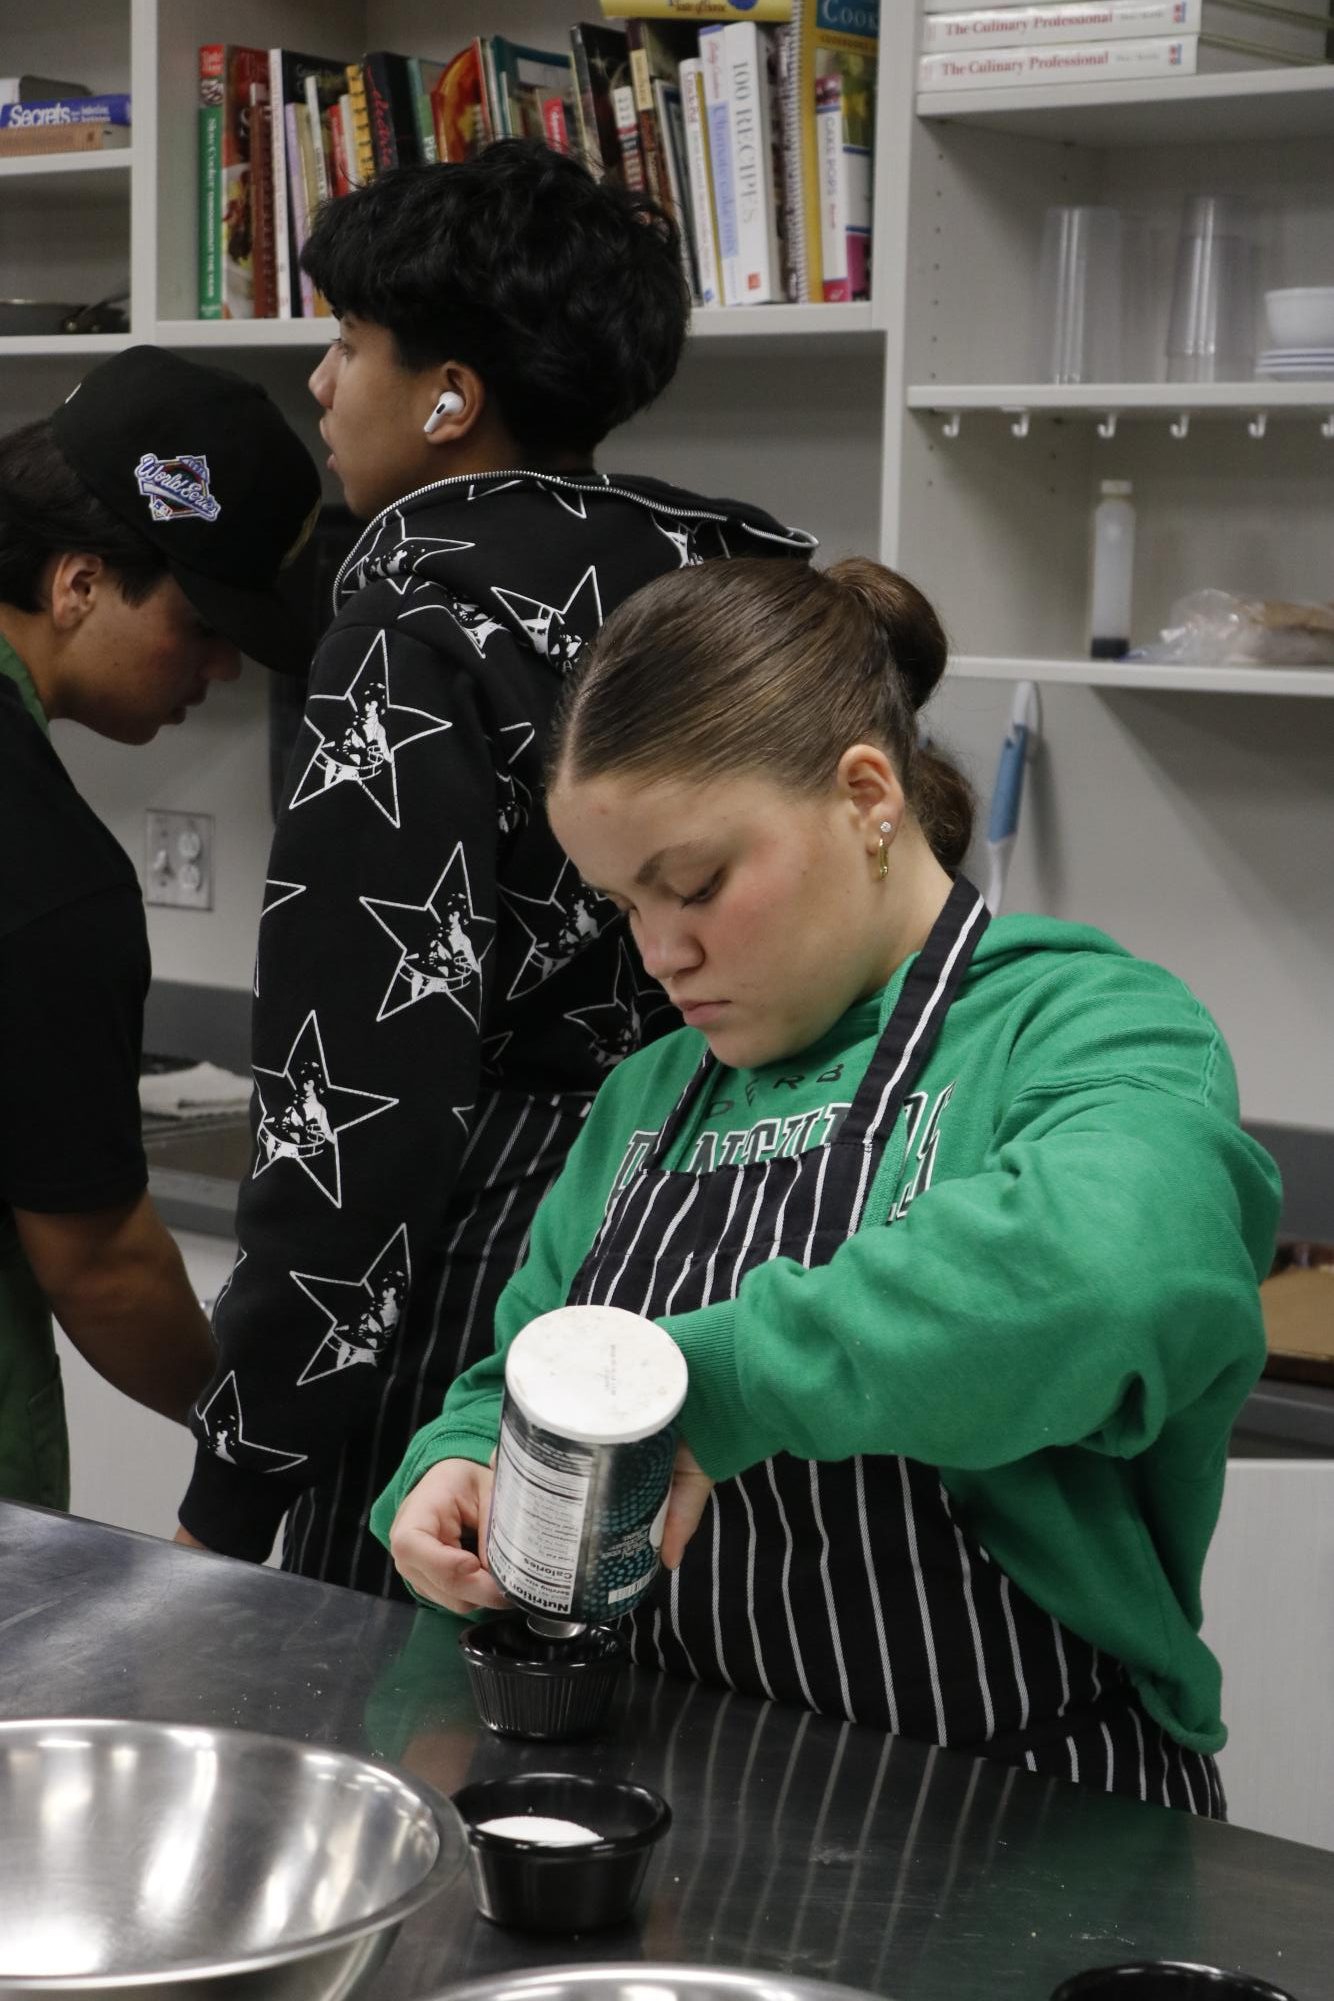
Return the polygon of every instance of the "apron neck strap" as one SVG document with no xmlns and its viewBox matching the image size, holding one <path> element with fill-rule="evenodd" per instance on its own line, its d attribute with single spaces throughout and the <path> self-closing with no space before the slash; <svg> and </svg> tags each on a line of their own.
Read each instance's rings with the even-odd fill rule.
<svg viewBox="0 0 1334 2001">
<path fill-rule="evenodd" d="M 983 897 L 965 877 L 958 873 L 947 900 L 909 972 L 851 1108 L 838 1133 L 839 1143 L 872 1146 L 885 1140 L 893 1128 L 902 1104 L 928 1059 L 950 1005 L 964 979 L 974 951 L 991 918 Z"/>
<path fill-rule="evenodd" d="M 872 1145 L 892 1132 L 900 1107 L 929 1056 L 949 1006 L 966 973 L 975 947 L 991 918 L 983 897 L 960 873 L 907 978 L 851 1108 L 838 1133 L 839 1143 Z M 721 1066 L 707 1051 L 658 1137 L 645 1169 L 659 1168 L 671 1152 L 702 1091 L 708 1087 Z"/>
</svg>

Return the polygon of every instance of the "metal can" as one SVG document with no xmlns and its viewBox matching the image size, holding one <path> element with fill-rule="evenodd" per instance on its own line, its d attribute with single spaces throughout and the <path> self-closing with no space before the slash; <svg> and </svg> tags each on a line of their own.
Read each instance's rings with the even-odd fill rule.
<svg viewBox="0 0 1334 2001">
<path fill-rule="evenodd" d="M 642 1600 L 656 1576 L 676 1441 L 673 1424 L 688 1390 L 685 1358 L 670 1336 L 652 1322 L 617 1307 L 571 1306 L 540 1316 L 517 1334 L 506 1355 L 506 1383 L 487 1538 L 486 1563 L 502 1589 L 543 1630 L 561 1632 L 623 1616 Z"/>
</svg>

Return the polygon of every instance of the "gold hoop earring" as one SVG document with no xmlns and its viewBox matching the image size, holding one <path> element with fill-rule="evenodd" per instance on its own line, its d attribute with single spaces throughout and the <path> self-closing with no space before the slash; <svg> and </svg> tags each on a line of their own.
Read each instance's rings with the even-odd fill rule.
<svg viewBox="0 0 1334 2001">
<path fill-rule="evenodd" d="M 888 836 L 892 831 L 892 822 L 886 821 L 880 824 L 880 837 L 877 856 L 877 879 L 882 881 L 887 877 L 889 868 L 889 847 Z"/>
</svg>

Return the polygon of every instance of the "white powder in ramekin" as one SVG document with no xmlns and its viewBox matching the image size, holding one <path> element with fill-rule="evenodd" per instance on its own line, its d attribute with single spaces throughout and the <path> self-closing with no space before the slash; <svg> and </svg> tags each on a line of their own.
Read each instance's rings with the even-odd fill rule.
<svg viewBox="0 0 1334 2001">
<path fill-rule="evenodd" d="M 477 1825 L 480 1831 L 507 1839 L 529 1841 L 555 1846 L 574 1846 L 603 1840 L 602 1835 L 579 1824 L 568 1820 L 531 1815 L 515 1815 L 496 1818 Z"/>
</svg>

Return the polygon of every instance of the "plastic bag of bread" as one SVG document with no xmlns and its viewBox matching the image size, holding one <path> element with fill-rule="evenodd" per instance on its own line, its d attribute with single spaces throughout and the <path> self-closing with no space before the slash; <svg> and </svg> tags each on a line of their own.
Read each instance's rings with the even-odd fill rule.
<svg viewBox="0 0 1334 2001">
<path fill-rule="evenodd" d="M 1334 664 L 1334 604 L 1298 603 L 1242 597 L 1216 589 L 1203 589 L 1183 597 L 1174 606 L 1168 623 L 1155 641 L 1132 656 L 1152 663 L 1201 665 L 1236 664 L 1317 666 Z"/>
</svg>

